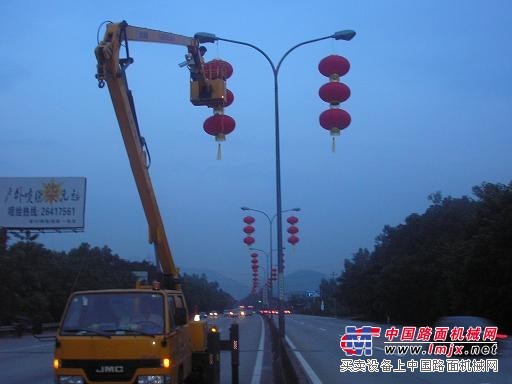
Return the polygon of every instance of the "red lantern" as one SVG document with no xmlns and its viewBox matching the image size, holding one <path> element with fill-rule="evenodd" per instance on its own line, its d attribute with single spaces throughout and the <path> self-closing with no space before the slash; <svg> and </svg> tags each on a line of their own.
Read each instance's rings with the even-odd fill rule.
<svg viewBox="0 0 512 384">
<path fill-rule="evenodd" d="M 254 233 L 255 229 L 253 226 L 249 225 L 248 225 L 246 226 L 245 226 L 243 230 L 246 234 L 250 234 Z"/>
<path fill-rule="evenodd" d="M 351 118 L 347 111 L 337 108 L 332 108 L 323 112 L 322 112 L 319 118 L 320 124 L 322 127 L 330 131 L 332 136 L 338 136 L 341 130 L 346 128 L 351 122 Z"/>
<path fill-rule="evenodd" d="M 293 235 L 288 238 L 288 242 L 294 246 L 299 242 L 299 238 L 297 236 Z"/>
<path fill-rule="evenodd" d="M 298 223 L 299 219 L 295 216 L 291 216 L 287 218 L 287 222 L 292 225 L 294 225 Z"/>
<path fill-rule="evenodd" d="M 287 232 L 293 235 L 297 234 L 299 231 L 299 229 L 295 226 L 291 225 L 293 226 L 290 226 L 287 230 Z"/>
<path fill-rule="evenodd" d="M 349 70 L 350 64 L 346 58 L 338 55 L 330 55 L 321 60 L 318 66 L 319 71 L 325 76 L 329 77 L 330 82 L 322 86 L 319 91 L 319 95 L 323 101 L 328 102 L 332 108 L 320 114 L 320 125 L 329 131 L 333 137 L 332 142 L 332 151 L 335 152 L 335 136 L 340 136 L 340 131 L 348 126 L 351 121 L 350 115 L 344 110 L 337 108 L 338 105 L 346 100 L 350 97 L 350 90 L 348 86 L 339 82 L 340 77 L 346 74 Z"/>
<path fill-rule="evenodd" d="M 244 241 L 245 244 L 249 246 L 253 244 L 255 241 L 255 239 L 251 236 L 246 236 L 243 241 Z"/>
<path fill-rule="evenodd" d="M 253 265 L 257 265 L 258 264 L 258 260 L 256 259 L 252 259 L 251 262 Z"/>
<path fill-rule="evenodd" d="M 346 85 L 342 83 L 338 82 L 330 82 L 323 85 L 319 90 L 319 95 L 322 100 L 331 104 L 332 105 L 336 105 L 347 100 L 350 96 L 350 88 Z"/>
<path fill-rule="evenodd" d="M 234 100 L 234 94 L 228 89 L 226 89 L 226 97 L 224 103 L 224 107 L 226 107 L 232 104 Z"/>
<path fill-rule="evenodd" d="M 244 217 L 243 221 L 245 222 L 243 223 L 249 224 L 249 225 L 255 222 L 255 219 L 251 216 L 247 216 L 245 217 Z"/>
<path fill-rule="evenodd" d="M 349 71 L 350 67 L 350 63 L 345 57 L 337 55 L 330 55 L 321 60 L 318 66 L 318 69 L 322 75 L 329 77 L 334 76 L 338 78 L 344 75 Z"/>
<path fill-rule="evenodd" d="M 203 125 L 205 132 L 213 136 L 215 136 L 217 141 L 224 141 L 226 135 L 232 132 L 235 128 L 235 123 L 234 119 L 227 115 L 223 114 L 215 114 L 206 119 Z"/>
<path fill-rule="evenodd" d="M 258 254 L 254 252 L 251 254 L 252 259 L 253 258 L 257 258 L 258 256 Z"/>
<path fill-rule="evenodd" d="M 233 73 L 233 68 L 230 63 L 223 60 L 218 59 L 214 59 L 204 64 L 204 69 L 205 75 L 209 80 L 221 79 L 225 80 L 229 78 Z"/>
<path fill-rule="evenodd" d="M 209 134 L 215 137 L 215 139 L 218 143 L 218 148 L 217 159 L 220 160 L 221 158 L 221 147 L 220 142 L 225 141 L 226 135 L 232 132 L 235 128 L 235 120 L 231 117 L 227 115 L 220 113 L 216 113 L 213 115 L 206 119 L 203 125 L 204 131 Z"/>
</svg>

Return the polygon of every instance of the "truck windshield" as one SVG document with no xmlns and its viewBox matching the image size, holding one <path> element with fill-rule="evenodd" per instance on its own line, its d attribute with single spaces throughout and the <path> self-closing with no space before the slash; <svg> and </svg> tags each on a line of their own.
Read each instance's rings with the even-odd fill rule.
<svg viewBox="0 0 512 384">
<path fill-rule="evenodd" d="M 162 334 L 164 330 L 164 299 L 162 294 L 153 292 L 120 293 L 102 292 L 100 293 L 78 294 L 74 295 L 65 314 L 63 323 L 61 327 L 61 334 L 69 334 L 81 336 L 102 335 L 147 335 Z"/>
</svg>

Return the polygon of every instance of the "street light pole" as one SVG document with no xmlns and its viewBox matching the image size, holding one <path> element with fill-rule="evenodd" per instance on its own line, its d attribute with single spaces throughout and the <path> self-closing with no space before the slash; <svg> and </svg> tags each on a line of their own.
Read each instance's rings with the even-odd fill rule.
<svg viewBox="0 0 512 384">
<path fill-rule="evenodd" d="M 240 41 L 222 38 L 210 33 L 196 33 L 194 37 L 201 43 L 212 43 L 218 41 L 223 41 L 246 46 L 253 48 L 263 55 L 270 65 L 272 69 L 274 81 L 275 138 L 276 168 L 276 202 L 277 224 L 277 241 L 278 263 L 278 276 L 279 298 L 278 302 L 279 316 L 279 336 L 284 339 L 285 331 L 285 326 L 283 310 L 284 292 L 284 284 L 283 245 L 282 226 L 281 181 L 280 150 L 279 120 L 278 75 L 282 63 L 287 56 L 298 47 L 323 40 L 332 38 L 336 40 L 342 40 L 349 41 L 355 36 L 356 32 L 352 30 L 343 30 L 327 36 L 302 42 L 290 48 L 281 58 L 276 66 L 267 54 L 260 48 L 252 44 Z"/>
<path fill-rule="evenodd" d="M 267 263 L 267 271 L 271 271 L 273 264 L 273 234 L 272 225 L 274 221 L 277 216 L 277 213 L 270 217 L 270 215 L 265 212 L 261 210 L 250 208 L 245 206 L 240 208 L 245 211 L 252 211 L 260 213 L 264 215 L 267 219 L 269 223 L 269 252 L 267 256 L 269 255 L 269 259 Z M 270 278 L 270 285 L 269 289 L 270 293 L 269 298 L 269 303 L 272 304 L 273 292 L 273 283 Z M 301 210 L 301 208 L 293 208 L 281 211 L 281 213 L 291 212 L 293 211 L 297 212 Z M 266 277 L 268 280 L 268 272 Z"/>
</svg>

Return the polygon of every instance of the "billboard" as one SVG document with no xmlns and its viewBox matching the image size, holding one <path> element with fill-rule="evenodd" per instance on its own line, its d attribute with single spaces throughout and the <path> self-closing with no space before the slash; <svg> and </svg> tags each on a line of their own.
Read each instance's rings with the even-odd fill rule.
<svg viewBox="0 0 512 384">
<path fill-rule="evenodd" d="M 84 218 L 86 183 L 86 179 L 82 177 L 0 177 L 0 226 L 9 229 L 70 229 L 79 230 L 84 228 Z"/>
</svg>

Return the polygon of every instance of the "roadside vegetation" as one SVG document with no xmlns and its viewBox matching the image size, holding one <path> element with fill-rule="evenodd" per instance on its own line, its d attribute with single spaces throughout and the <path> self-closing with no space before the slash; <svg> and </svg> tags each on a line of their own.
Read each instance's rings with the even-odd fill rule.
<svg viewBox="0 0 512 384">
<path fill-rule="evenodd" d="M 68 297 L 72 291 L 117 288 L 134 288 L 136 279 L 132 271 L 146 271 L 151 280 L 158 275 L 155 267 L 152 263 L 123 260 L 107 246 L 100 248 L 84 243 L 68 252 L 58 252 L 47 249 L 35 241 L 38 236 L 28 232 L 17 236 L 19 241 L 9 246 L 0 248 L 0 309 L 0 324 L 12 324 L 20 321 L 41 322 L 55 322 L 59 321 Z M 203 310 L 215 309 L 220 310 L 231 306 L 234 301 L 232 297 L 221 289 L 216 282 L 209 282 L 205 276 L 186 275 L 182 276 L 182 286 L 185 292 L 189 308 L 191 312 L 196 308 Z M 6 244 L 5 238 L 0 244 Z"/>
<path fill-rule="evenodd" d="M 321 296 L 326 299 L 336 297 L 336 313 L 366 319 L 407 323 L 428 323 L 442 316 L 453 315 L 470 315 L 487 317 L 505 329 L 512 330 L 510 311 L 512 300 L 512 181 L 509 185 L 486 183 L 473 187 L 473 197 L 464 196 L 459 198 L 443 197 L 439 191 L 429 196 L 431 204 L 423 214 L 412 213 L 398 227 L 386 226 L 378 237 L 373 250 L 359 249 L 351 259 L 345 260 L 342 274 L 334 281 L 323 281 L 320 286 Z"/>
</svg>

